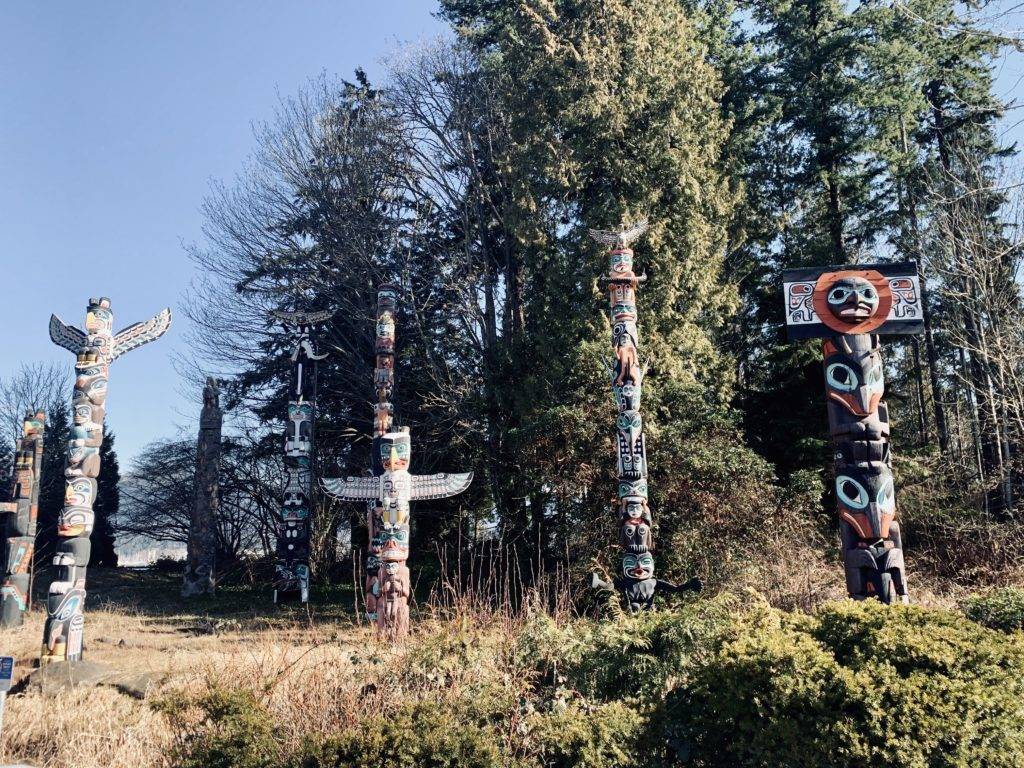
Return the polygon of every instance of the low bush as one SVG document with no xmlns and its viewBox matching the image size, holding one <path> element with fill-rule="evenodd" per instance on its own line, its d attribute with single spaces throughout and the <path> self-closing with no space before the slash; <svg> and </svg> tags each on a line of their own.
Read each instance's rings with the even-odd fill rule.
<svg viewBox="0 0 1024 768">
<path fill-rule="evenodd" d="M 1024 589 L 1007 587 L 969 598 L 964 603 L 964 611 L 970 619 L 989 628 L 1008 632 L 1024 630 Z"/>
<path fill-rule="evenodd" d="M 871 602 L 831 604 L 811 618 L 767 609 L 740 619 L 729 638 L 693 672 L 690 685 L 671 692 L 658 718 L 679 763 L 707 768 L 779 767 L 964 768 L 982 766 L 1001 768 L 1024 765 L 1024 644 L 993 631 L 965 622 L 955 613 L 910 607 L 886 607 Z"/>
</svg>

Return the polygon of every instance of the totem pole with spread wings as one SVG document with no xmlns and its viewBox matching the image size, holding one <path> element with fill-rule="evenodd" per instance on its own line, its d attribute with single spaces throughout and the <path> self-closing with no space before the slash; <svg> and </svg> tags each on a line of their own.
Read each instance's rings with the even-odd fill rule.
<svg viewBox="0 0 1024 768">
<path fill-rule="evenodd" d="M 93 504 L 96 498 L 110 363 L 127 352 L 157 339 L 167 331 L 171 322 L 171 310 L 165 309 L 147 321 L 131 325 L 116 334 L 112 333 L 113 317 L 108 297 L 89 299 L 84 331 L 66 324 L 55 315 L 51 316 L 49 329 L 51 341 L 76 354 L 76 376 L 72 398 L 73 421 L 69 439 L 65 467 L 65 505 L 59 519 L 57 552 L 53 560 L 58 575 L 49 587 L 41 659 L 42 664 L 60 660 L 77 661 L 82 656 L 86 570 L 91 555 L 90 538 L 94 521 Z"/>
<path fill-rule="evenodd" d="M 411 437 L 407 427 L 400 430 L 393 429 L 393 407 L 391 400 L 394 384 L 396 286 L 384 283 L 378 291 L 375 342 L 375 365 L 374 380 L 377 397 L 372 450 L 372 476 L 325 479 L 321 483 L 328 493 L 343 501 L 367 501 L 370 543 L 366 566 L 365 594 L 367 618 L 375 622 L 380 632 L 394 639 L 403 637 L 409 630 L 410 573 L 406 564 L 409 552 L 411 501 L 444 498 L 459 494 L 468 488 L 472 480 L 473 473 L 416 476 L 408 472 L 411 456 Z"/>
<path fill-rule="evenodd" d="M 645 370 L 639 363 L 639 337 L 635 294 L 637 286 L 646 280 L 646 275 L 637 276 L 633 269 L 633 250 L 628 246 L 646 231 L 648 223 L 644 219 L 630 228 L 619 231 L 588 230 L 593 240 L 609 248 L 610 274 L 604 279 L 609 293 L 614 358 L 609 364 L 613 398 L 616 405 L 617 451 L 617 498 L 618 538 L 621 556 L 621 575 L 606 583 L 596 574 L 592 575 L 591 586 L 596 589 L 617 590 L 629 611 L 651 610 L 656 594 L 690 590 L 699 591 L 702 583 L 695 578 L 680 586 L 655 578 L 653 522 L 648 502 L 647 459 L 640 404 L 642 382 Z"/>
</svg>

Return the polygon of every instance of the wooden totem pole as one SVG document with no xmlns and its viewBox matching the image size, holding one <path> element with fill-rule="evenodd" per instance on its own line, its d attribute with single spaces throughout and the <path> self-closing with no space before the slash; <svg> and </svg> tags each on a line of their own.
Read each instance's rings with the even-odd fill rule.
<svg viewBox="0 0 1024 768">
<path fill-rule="evenodd" d="M 37 523 L 45 418 L 43 410 L 26 414 L 23 424 L 23 436 L 17 443 L 12 474 L 9 501 L 0 505 L 0 511 L 7 512 L 4 529 L 6 546 L 4 578 L 0 590 L 0 628 L 13 628 L 22 625 L 24 613 L 31 605 L 31 575 Z"/>
<path fill-rule="evenodd" d="M 303 603 L 308 602 L 309 588 L 310 515 L 312 507 L 312 470 L 316 392 L 316 364 L 327 357 L 326 353 L 317 355 L 311 336 L 312 328 L 329 320 L 333 315 L 332 311 L 315 312 L 272 312 L 272 317 L 278 321 L 291 333 L 293 373 L 292 399 L 288 404 L 288 417 L 284 446 L 284 476 L 282 505 L 278 525 L 274 585 L 274 603 L 298 600 Z"/>
<path fill-rule="evenodd" d="M 787 330 L 790 339 L 822 338 L 828 415 L 834 451 L 835 487 L 847 589 L 853 599 L 876 597 L 885 603 L 909 601 L 900 529 L 896 517 L 888 409 L 882 399 L 885 388 L 879 334 L 920 333 L 925 325 L 919 278 L 914 263 L 787 270 L 783 273 Z"/>
<path fill-rule="evenodd" d="M 219 387 L 216 378 L 207 378 L 203 393 L 204 404 L 201 413 L 197 449 L 193 505 L 190 523 L 186 565 L 181 592 L 182 597 L 213 593 L 215 588 L 214 574 L 215 566 L 217 516 L 219 507 L 219 477 L 223 412 L 219 406 Z"/>
<path fill-rule="evenodd" d="M 47 612 L 40 664 L 61 660 L 76 661 L 82 656 L 86 570 L 90 557 L 90 537 L 94 521 L 93 504 L 96 498 L 108 381 L 109 365 L 120 356 L 163 335 L 170 326 L 171 318 L 170 309 L 165 309 L 146 322 L 131 325 L 116 334 L 112 334 L 113 320 L 109 298 L 89 299 L 84 331 L 64 323 L 55 315 L 51 316 L 49 331 L 52 341 L 76 354 L 76 377 L 72 399 L 73 423 L 69 438 L 65 468 L 65 505 L 59 519 L 57 552 L 53 560 L 58 575 L 49 587 Z"/>
<path fill-rule="evenodd" d="M 695 578 L 683 585 L 676 585 L 655 578 L 655 564 L 653 552 L 652 518 L 648 503 L 647 463 L 640 403 L 644 370 L 639 361 L 639 337 L 635 294 L 638 285 L 646 280 L 646 276 L 637 276 L 633 269 L 633 252 L 629 245 L 646 231 L 647 224 L 645 220 L 624 231 L 589 230 L 594 241 L 609 247 L 610 271 L 604 282 L 608 285 L 614 358 L 609 365 L 613 397 L 617 411 L 617 501 L 618 535 L 621 557 L 621 574 L 610 583 L 601 580 L 595 573 L 592 577 L 592 587 L 619 591 L 627 608 L 633 612 L 652 609 L 655 594 L 701 589 L 701 582 Z"/>
<path fill-rule="evenodd" d="M 365 595 L 367 618 L 375 623 L 380 632 L 394 639 L 404 637 L 409 631 L 410 572 L 406 564 L 409 552 L 411 501 L 454 496 L 469 487 L 473 473 L 419 476 L 410 474 L 411 440 L 408 427 L 394 432 L 391 397 L 394 385 L 396 286 L 385 284 L 380 287 L 377 300 L 374 383 L 377 397 L 372 448 L 372 476 L 322 480 L 325 491 L 339 499 L 349 501 L 366 501 L 368 506 L 367 522 L 370 540 L 366 566 Z"/>
</svg>

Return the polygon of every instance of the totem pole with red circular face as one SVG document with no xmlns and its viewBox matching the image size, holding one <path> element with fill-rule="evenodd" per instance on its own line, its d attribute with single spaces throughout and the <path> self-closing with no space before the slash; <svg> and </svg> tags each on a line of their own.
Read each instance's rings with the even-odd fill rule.
<svg viewBox="0 0 1024 768">
<path fill-rule="evenodd" d="M 609 248 L 610 274 L 604 278 L 609 295 L 614 357 L 609 366 L 614 401 L 616 405 L 617 455 L 617 500 L 616 509 L 622 573 L 609 584 L 593 574 L 591 587 L 618 590 L 629 611 L 651 610 L 656 594 L 701 589 L 701 582 L 694 578 L 682 586 L 656 579 L 652 529 L 653 521 L 648 503 L 647 462 L 640 403 L 644 370 L 639 361 L 639 333 L 637 323 L 636 289 L 647 277 L 635 275 L 633 267 L 634 254 L 629 245 L 647 230 L 645 219 L 630 228 L 619 231 L 589 230 L 590 237 Z"/>
<path fill-rule="evenodd" d="M 893 480 L 888 407 L 883 400 L 885 386 L 879 334 L 920 333 L 923 329 L 923 307 L 918 276 L 914 263 L 886 265 L 861 265 L 810 270 L 789 270 L 784 273 L 787 329 L 790 339 L 823 338 L 823 358 L 829 422 L 834 451 L 835 489 L 848 594 L 855 599 L 875 597 L 886 603 L 909 601 L 900 527 L 895 520 L 896 506 Z"/>
</svg>

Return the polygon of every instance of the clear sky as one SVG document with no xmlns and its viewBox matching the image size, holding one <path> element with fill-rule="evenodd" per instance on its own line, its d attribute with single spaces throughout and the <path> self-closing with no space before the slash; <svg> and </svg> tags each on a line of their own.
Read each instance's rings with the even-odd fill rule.
<svg viewBox="0 0 1024 768">
<path fill-rule="evenodd" d="M 255 0 L 73 1 L 0 2 L 0 279 L 4 287 L 6 324 L 0 377 L 9 375 L 22 361 L 56 360 L 70 365 L 71 355 L 49 343 L 46 326 L 51 311 L 80 326 L 88 296 L 110 295 L 118 327 L 147 318 L 167 304 L 176 310 L 194 272 L 182 244 L 201 241 L 199 207 L 211 180 L 233 178 L 253 148 L 251 124 L 271 117 L 278 95 L 290 95 L 320 72 L 348 76 L 360 65 L 374 78 L 381 72 L 380 59 L 400 43 L 444 35 L 445 27 L 432 16 L 435 0 Z M 172 352 L 183 352 L 185 317 L 179 311 L 167 337 L 127 355 L 112 366 L 107 424 L 116 432 L 123 466 L 146 443 L 192 425 L 197 417 L 199 393 L 187 393 L 174 368 Z M 1020 56 L 1010 57 L 1001 70 L 998 89 L 1004 98 L 1017 94 L 1024 74 Z M 1019 110 L 1007 122 L 1014 140 L 1024 137 Z M 1022 27 L 1020 11 L 998 22 L 1002 30 Z M 1001 0 L 988 8 L 988 16 L 1014 4 Z"/>
<path fill-rule="evenodd" d="M 381 58 L 401 43 L 444 35 L 444 25 L 433 17 L 434 0 L 277 0 L 181 0 L 158 2 L 61 1 L 19 2 L 0 2 L 0 279 L 6 302 L 5 350 L 0 360 L 0 377 L 7 376 L 23 361 L 54 360 L 70 365 L 73 356 L 50 343 L 46 326 L 51 311 L 81 327 L 88 296 L 110 295 L 117 328 L 147 318 L 166 305 L 176 314 L 166 337 L 130 353 L 112 365 L 107 422 L 116 434 L 123 466 L 149 440 L 174 435 L 177 425 L 190 426 L 197 419 L 199 393 L 186 393 L 172 363 L 172 352 L 183 350 L 186 319 L 177 309 L 194 272 L 182 244 L 202 241 L 199 207 L 211 180 L 233 178 L 253 149 L 251 123 L 270 118 L 279 95 L 290 95 L 321 72 L 349 77 L 361 65 L 373 78 L 382 71 Z"/>
</svg>

